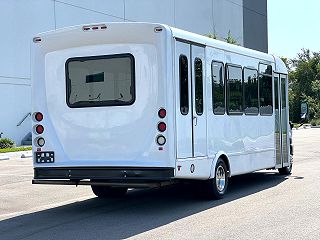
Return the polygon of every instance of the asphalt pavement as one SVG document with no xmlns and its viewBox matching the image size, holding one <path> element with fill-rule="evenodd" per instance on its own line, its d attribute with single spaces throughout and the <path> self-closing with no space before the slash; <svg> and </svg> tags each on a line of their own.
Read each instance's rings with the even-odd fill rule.
<svg viewBox="0 0 320 240">
<path fill-rule="evenodd" d="M 125 199 L 99 199 L 94 196 L 89 186 L 61 186 L 31 185 L 33 171 L 31 158 L 19 158 L 0 161 L 0 240 L 29 239 L 49 240 L 78 239 L 121 239 L 125 238 L 138 239 L 287 239 L 320 239 L 320 129 L 302 129 L 293 131 L 295 151 L 292 176 L 282 176 L 273 170 L 257 172 L 231 178 L 228 192 L 223 200 L 211 201 L 199 199 L 190 185 L 176 185 L 161 189 L 131 190 Z"/>
</svg>

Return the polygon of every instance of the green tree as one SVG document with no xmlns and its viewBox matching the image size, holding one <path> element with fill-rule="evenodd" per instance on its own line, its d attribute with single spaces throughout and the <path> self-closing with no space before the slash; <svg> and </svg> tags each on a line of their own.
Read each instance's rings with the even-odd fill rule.
<svg viewBox="0 0 320 240">
<path fill-rule="evenodd" d="M 237 40 L 233 37 L 230 30 L 229 30 L 227 35 L 228 36 L 222 39 L 224 40 L 228 43 L 236 45 L 240 45 Z M 210 34 L 205 34 L 204 36 L 214 39 L 218 39 L 218 35 L 215 33 L 208 33 Z"/>
<path fill-rule="evenodd" d="M 288 65 L 286 66 L 289 67 L 289 93 L 290 115 L 290 119 L 295 122 L 300 121 L 300 103 L 306 101 L 309 105 L 309 113 L 310 119 L 316 118 L 320 118 L 320 52 L 312 52 L 308 49 L 302 49 L 300 54 L 299 52 L 297 58 L 285 61 Z"/>
</svg>

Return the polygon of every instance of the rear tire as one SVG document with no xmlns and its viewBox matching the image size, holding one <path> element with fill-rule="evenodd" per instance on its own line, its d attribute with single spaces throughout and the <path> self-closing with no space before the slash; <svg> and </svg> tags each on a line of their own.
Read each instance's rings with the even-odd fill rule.
<svg viewBox="0 0 320 240">
<path fill-rule="evenodd" d="M 100 198 L 112 198 L 123 197 L 126 195 L 128 188 L 122 187 L 113 187 L 107 186 L 91 185 L 92 190 L 95 195 Z"/>
<path fill-rule="evenodd" d="M 222 199 L 227 190 L 228 184 L 228 171 L 225 163 L 223 160 L 219 158 L 216 164 L 215 171 L 215 177 L 211 179 L 206 180 L 203 186 L 203 193 L 205 198 L 210 199 Z"/>
<path fill-rule="evenodd" d="M 292 164 L 289 165 L 291 166 L 280 168 L 278 170 L 279 174 L 282 175 L 290 175 L 292 170 Z"/>
</svg>

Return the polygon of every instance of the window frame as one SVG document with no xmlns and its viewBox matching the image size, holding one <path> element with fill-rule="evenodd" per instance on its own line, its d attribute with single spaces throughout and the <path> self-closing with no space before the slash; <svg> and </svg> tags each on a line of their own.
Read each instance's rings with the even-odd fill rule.
<svg viewBox="0 0 320 240">
<path fill-rule="evenodd" d="M 226 96 L 226 71 L 224 62 L 215 60 L 213 59 L 210 66 L 211 68 L 211 82 L 212 86 L 211 90 L 212 94 L 212 102 L 211 100 L 213 114 L 216 115 L 225 115 L 227 111 Z M 222 76 L 221 76 L 223 79 L 223 88 L 224 106 L 224 112 L 219 113 L 215 113 L 214 102 L 214 93 L 213 88 L 214 90 L 213 79 L 213 72 L 212 67 L 213 63 L 217 63 L 222 64 Z"/>
<path fill-rule="evenodd" d="M 243 112 L 245 115 L 252 116 L 258 116 L 260 113 L 260 101 L 259 80 L 259 73 L 258 69 L 248 66 L 244 66 L 242 70 L 242 77 L 243 91 L 242 89 L 243 97 Z M 245 82 L 244 74 L 245 70 L 252 70 L 256 72 L 257 74 L 257 82 L 258 86 L 257 90 L 258 90 L 257 94 L 258 100 L 258 112 L 256 113 L 246 113 L 245 110 L 245 92 L 245 87 L 244 80 Z"/>
<path fill-rule="evenodd" d="M 235 115 L 240 116 L 244 114 L 243 107 L 243 103 L 244 99 L 243 94 L 243 76 L 242 71 L 243 67 L 241 65 L 229 63 L 226 63 L 225 66 L 225 81 L 226 81 L 225 85 L 225 89 L 226 107 L 226 111 L 228 115 Z M 228 100 L 229 100 L 228 87 L 228 67 L 231 67 L 240 68 L 241 72 L 241 93 L 242 99 L 241 103 L 242 107 L 242 111 L 240 112 L 229 112 L 229 104 L 230 104 Z"/>
<path fill-rule="evenodd" d="M 195 85 L 194 92 L 195 90 L 194 95 L 195 111 L 198 116 L 199 116 L 203 115 L 204 111 L 204 83 L 203 72 L 204 74 L 203 67 L 203 62 L 201 58 L 199 57 L 195 57 L 193 62 L 194 72 L 194 83 Z M 199 61 L 201 64 L 201 78 L 202 98 L 202 112 L 198 112 L 198 108 L 196 99 L 197 95 L 197 83 L 198 83 L 196 75 L 196 70 L 197 72 L 196 66 L 197 62 L 195 61 Z"/>
<path fill-rule="evenodd" d="M 189 94 L 189 81 L 191 80 L 189 74 L 189 65 L 190 65 L 188 57 L 184 54 L 180 54 L 179 57 L 179 105 L 180 113 L 185 116 L 189 114 L 190 108 L 189 99 L 190 101 Z M 186 83 L 187 89 L 186 88 L 187 92 L 187 109 L 186 113 L 182 112 L 182 107 L 181 102 L 182 104 L 181 97 L 181 85 L 182 87 L 181 80 L 181 72 L 180 59 L 183 57 L 185 57 L 187 61 L 186 60 L 187 66 L 187 79 Z"/>
<path fill-rule="evenodd" d="M 259 115 L 262 116 L 273 116 L 275 111 L 274 110 L 274 75 L 274 66 L 273 68 L 272 63 L 259 62 L 258 67 L 258 81 L 259 87 L 258 85 L 259 107 Z M 272 108 L 272 113 L 265 114 L 261 114 L 261 104 L 260 97 L 261 99 L 260 90 L 260 76 L 264 76 L 271 77 L 271 82 L 272 86 L 271 88 L 271 92 L 272 100 L 271 98 Z M 270 74 L 267 74 L 261 73 L 261 68 L 259 67 L 263 65 L 266 66 L 271 66 L 272 68 L 272 70 Z"/>
<path fill-rule="evenodd" d="M 125 106 L 133 105 L 136 99 L 136 89 L 135 82 L 136 84 L 135 65 L 135 60 L 134 56 L 130 53 L 121 53 L 121 54 L 99 55 L 95 56 L 73 57 L 67 59 L 65 63 L 65 72 L 66 94 L 66 103 L 69 108 L 83 108 L 104 107 Z M 106 104 L 101 101 L 99 105 L 99 102 L 94 102 L 96 103 L 95 105 L 91 104 L 82 104 L 80 105 L 70 104 L 69 99 L 71 92 L 71 81 L 69 78 L 69 63 L 73 61 L 82 60 L 86 61 L 87 60 L 113 59 L 116 58 L 126 58 L 129 57 L 131 61 L 131 83 L 132 93 L 132 97 L 131 101 L 123 103 L 111 104 L 106 105 Z"/>
</svg>

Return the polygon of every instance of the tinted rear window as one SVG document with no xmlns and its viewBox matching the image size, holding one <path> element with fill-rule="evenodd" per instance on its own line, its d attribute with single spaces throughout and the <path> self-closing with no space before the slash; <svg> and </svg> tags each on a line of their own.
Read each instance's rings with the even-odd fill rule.
<svg viewBox="0 0 320 240">
<path fill-rule="evenodd" d="M 134 61 L 134 57 L 130 54 L 121 54 L 117 55 L 98 56 L 88 57 L 69 58 L 66 63 L 66 71 L 67 101 L 68 106 L 73 108 L 88 107 L 111 106 L 131 105 L 135 100 L 135 84 Z"/>
</svg>

